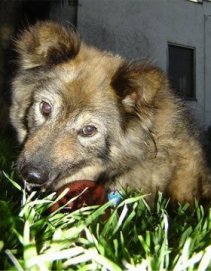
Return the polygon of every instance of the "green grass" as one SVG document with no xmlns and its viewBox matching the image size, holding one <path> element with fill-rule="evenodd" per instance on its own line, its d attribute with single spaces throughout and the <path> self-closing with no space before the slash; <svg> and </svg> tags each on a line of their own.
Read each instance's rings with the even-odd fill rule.
<svg viewBox="0 0 211 271">
<path fill-rule="evenodd" d="M 151 210 L 144 200 L 144 196 L 140 196 L 137 192 L 123 191 L 123 201 L 115 208 L 110 208 L 111 202 L 101 206 L 85 207 L 71 213 L 63 213 L 59 210 L 51 214 L 47 214 L 46 210 L 56 199 L 53 194 L 41 200 L 34 192 L 28 196 L 17 182 L 15 177 L 6 165 L 7 173 L 2 176 L 1 184 L 6 183 L 4 188 L 10 186 L 10 193 L 7 192 L 7 197 L 1 197 L 0 206 L 0 269 L 9 270 L 79 270 L 83 271 L 90 270 L 112 270 L 116 271 L 121 270 L 139 271 L 146 270 L 173 270 L 177 271 L 184 270 L 211 270 L 211 209 L 205 212 L 202 206 L 196 203 L 194 208 L 189 208 L 186 204 L 170 211 L 167 202 L 160 193 L 155 210 Z M 110 216 L 105 220 L 103 216 L 106 210 L 110 210 Z M 11 196 L 12 191 L 16 197 Z"/>
</svg>

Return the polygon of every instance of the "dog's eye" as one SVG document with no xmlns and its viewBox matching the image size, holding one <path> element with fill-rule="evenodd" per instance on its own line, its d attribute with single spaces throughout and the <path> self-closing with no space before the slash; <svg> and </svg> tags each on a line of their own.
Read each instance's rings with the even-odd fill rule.
<svg viewBox="0 0 211 271">
<path fill-rule="evenodd" d="M 90 137 L 96 134 L 97 133 L 97 129 L 96 127 L 91 125 L 86 125 L 88 126 L 84 126 L 79 132 L 80 135 L 84 137 Z"/>
<path fill-rule="evenodd" d="M 40 110 L 43 116 L 47 117 L 51 114 L 52 110 L 52 107 L 48 102 L 42 101 L 40 105 Z"/>
</svg>

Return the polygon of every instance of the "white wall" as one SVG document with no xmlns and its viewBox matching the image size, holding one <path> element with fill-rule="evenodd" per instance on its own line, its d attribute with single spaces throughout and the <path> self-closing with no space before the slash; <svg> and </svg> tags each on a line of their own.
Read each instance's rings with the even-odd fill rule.
<svg viewBox="0 0 211 271">
<path fill-rule="evenodd" d="M 129 59 L 138 59 L 147 58 L 153 61 L 153 63 L 159 66 L 165 71 L 167 71 L 167 46 L 168 42 L 194 47 L 196 48 L 196 102 L 187 102 L 194 110 L 202 126 L 205 125 L 211 125 L 211 90 L 209 87 L 211 83 L 211 28 L 210 23 L 205 29 L 205 20 L 204 14 L 211 14 L 211 3 L 198 4 L 189 2 L 186 0 L 80 0 L 78 10 L 78 28 L 85 40 L 103 49 L 109 50 L 122 55 Z M 208 31 L 210 36 L 206 36 L 206 58 L 205 51 L 205 40 L 204 31 Z M 206 96 L 205 93 L 205 83 L 206 85 Z"/>
<path fill-rule="evenodd" d="M 204 111 L 205 121 L 205 125 L 207 126 L 211 125 L 211 16 L 205 16 L 205 34 L 206 32 L 205 41 L 205 104 Z"/>
</svg>

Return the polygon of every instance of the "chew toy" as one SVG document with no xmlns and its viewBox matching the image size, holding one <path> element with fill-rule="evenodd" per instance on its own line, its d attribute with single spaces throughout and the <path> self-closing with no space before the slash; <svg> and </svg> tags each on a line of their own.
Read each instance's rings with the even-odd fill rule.
<svg viewBox="0 0 211 271">
<path fill-rule="evenodd" d="M 54 212 L 55 211 L 59 208 L 63 206 L 64 206 L 64 211 L 72 211 L 80 208 L 85 205 L 91 206 L 92 205 L 100 205 L 104 204 L 107 200 L 106 199 L 106 195 L 105 190 L 103 186 L 93 181 L 89 180 L 81 180 L 79 181 L 75 181 L 66 185 L 62 187 L 57 191 L 57 195 L 59 196 L 64 190 L 68 190 L 67 191 L 63 197 L 52 205 L 50 208 L 50 212 Z M 74 198 L 76 199 L 72 200 L 70 200 Z"/>
</svg>

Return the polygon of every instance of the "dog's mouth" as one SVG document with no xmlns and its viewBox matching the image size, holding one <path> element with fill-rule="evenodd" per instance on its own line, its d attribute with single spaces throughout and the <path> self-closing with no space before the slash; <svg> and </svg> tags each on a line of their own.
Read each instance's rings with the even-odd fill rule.
<svg viewBox="0 0 211 271">
<path fill-rule="evenodd" d="M 93 166 L 88 166 L 82 169 L 78 172 L 72 175 L 67 176 L 62 178 L 58 178 L 50 184 L 49 184 L 53 191 L 57 191 L 61 188 L 67 186 L 71 186 L 72 183 L 76 183 L 83 186 L 84 182 L 88 181 L 89 183 L 92 182 L 93 184 L 96 183 L 102 183 L 106 177 L 103 176 L 105 175 L 104 172 L 103 167 L 97 166 L 99 167 Z"/>
<path fill-rule="evenodd" d="M 67 187 L 72 191 L 76 190 L 80 191 L 88 187 L 93 186 L 100 183 L 102 185 L 107 177 L 105 177 L 103 166 L 96 165 L 92 166 L 87 166 L 77 172 L 64 176 L 63 173 L 58 173 L 56 174 L 51 171 L 51 174 L 46 175 L 45 178 L 40 179 L 35 175 L 36 171 L 33 172 L 33 174 L 26 174 L 21 176 L 24 181 L 26 190 L 30 192 L 35 191 L 42 194 L 49 194 L 53 192 L 57 192 L 66 187 Z"/>
<path fill-rule="evenodd" d="M 91 186 L 90 184 L 98 182 L 95 180 L 90 180 L 92 179 L 87 180 L 83 179 L 78 180 L 72 180 L 71 182 L 67 182 L 66 177 L 65 180 L 59 179 L 61 180 L 53 181 L 49 181 L 43 184 L 39 184 L 28 182 L 29 181 L 24 181 L 25 187 L 28 192 L 33 191 L 37 191 L 42 193 L 55 192 L 59 191 L 63 188 L 68 187 L 72 189 L 71 187 L 78 187 L 84 189 L 87 187 Z M 58 183 L 56 184 L 56 186 L 54 182 Z"/>
</svg>

